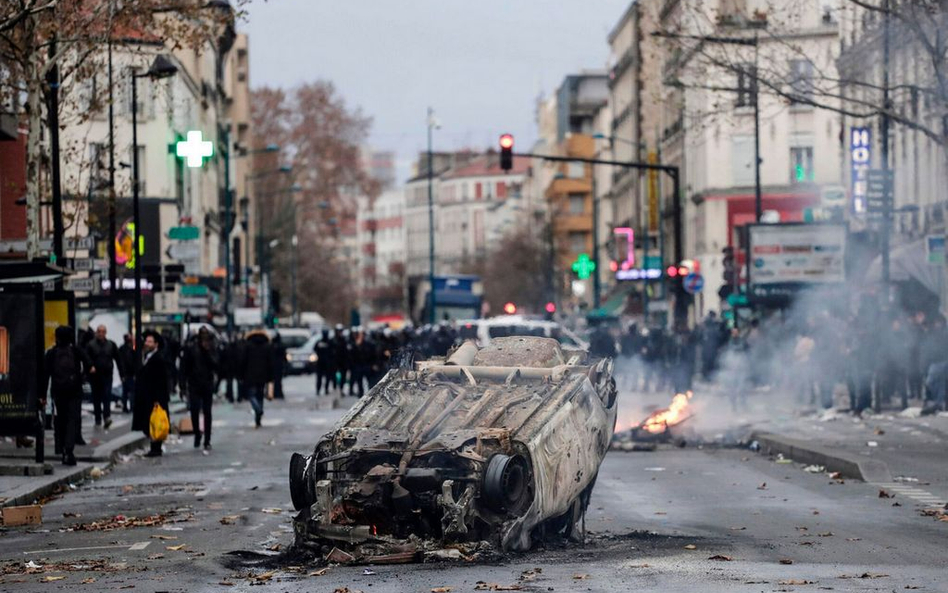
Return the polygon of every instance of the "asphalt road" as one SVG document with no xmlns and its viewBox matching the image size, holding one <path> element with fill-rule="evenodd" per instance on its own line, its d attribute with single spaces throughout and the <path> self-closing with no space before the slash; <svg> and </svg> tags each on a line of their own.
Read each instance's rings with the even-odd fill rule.
<svg viewBox="0 0 948 593">
<path fill-rule="evenodd" d="M 287 380 L 288 401 L 268 402 L 262 430 L 254 430 L 249 406 L 216 405 L 214 449 L 209 456 L 191 448 L 191 437 L 168 444 L 166 455 L 159 459 L 132 458 L 96 481 L 86 483 L 44 505 L 44 523 L 36 529 L 13 528 L 0 532 L 0 590 L 5 591 L 236 591 L 332 591 L 345 587 L 354 592 L 425 591 L 448 586 L 453 592 L 474 591 L 478 581 L 532 591 L 804 591 L 828 589 L 847 591 L 948 590 L 948 524 L 920 515 L 921 506 L 907 499 L 879 499 L 878 488 L 858 482 L 843 483 L 740 449 L 661 448 L 655 452 L 610 453 L 602 467 L 587 518 L 586 545 L 560 543 L 488 564 L 438 564 L 369 567 L 333 567 L 320 577 L 278 562 L 280 552 L 291 543 L 291 507 L 285 480 L 290 452 L 307 450 L 344 410 L 317 409 L 309 376 Z M 76 531 L 75 526 L 108 521 L 118 515 L 139 520 L 153 516 L 154 525 Z M 42 568 L 26 569 L 27 561 Z"/>
</svg>

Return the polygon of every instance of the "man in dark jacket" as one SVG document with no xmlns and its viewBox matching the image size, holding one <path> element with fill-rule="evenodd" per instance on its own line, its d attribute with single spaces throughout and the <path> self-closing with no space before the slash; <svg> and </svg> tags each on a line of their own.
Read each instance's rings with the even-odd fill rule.
<svg viewBox="0 0 948 593">
<path fill-rule="evenodd" d="M 274 399 L 284 399 L 283 387 L 282 383 L 286 362 L 287 350 L 278 331 L 276 332 L 271 343 L 271 352 L 273 359 L 273 395 Z"/>
<path fill-rule="evenodd" d="M 95 337 L 85 346 L 86 354 L 91 361 L 92 366 L 89 370 L 89 379 L 92 395 L 95 423 L 96 427 L 102 425 L 104 419 L 104 426 L 107 430 L 112 425 L 111 414 L 111 393 L 113 378 L 113 362 L 115 363 L 121 377 L 125 374 L 116 344 L 107 338 L 107 328 L 103 325 L 99 325 L 95 331 Z"/>
<path fill-rule="evenodd" d="M 168 371 L 166 362 L 159 352 L 159 335 L 151 330 L 144 334 L 142 360 L 135 381 L 136 386 L 132 430 L 144 431 L 145 435 L 150 437 L 150 419 L 153 408 L 156 403 L 163 407 L 167 414 L 170 401 Z M 162 441 L 152 441 L 150 452 L 145 456 L 154 457 L 162 455 Z"/>
<path fill-rule="evenodd" d="M 66 465 L 77 465 L 74 453 L 80 420 L 82 395 L 82 377 L 91 367 L 90 361 L 83 351 L 75 346 L 72 327 L 60 326 L 55 329 L 55 345 L 45 353 L 45 368 L 47 375 L 41 392 L 45 393 L 47 382 L 56 407 L 56 414 L 54 420 L 54 439 L 56 452 L 62 455 L 62 462 Z M 45 408 L 45 395 L 41 403 Z"/>
<path fill-rule="evenodd" d="M 134 379 L 137 368 L 137 362 L 132 335 L 126 333 L 123 338 L 123 344 L 119 349 L 119 357 L 121 361 L 120 369 L 123 369 L 124 375 L 122 382 L 122 401 L 123 413 L 130 412 L 129 403 L 133 397 L 134 385 Z"/>
<path fill-rule="evenodd" d="M 194 448 L 201 447 L 200 415 L 203 411 L 204 422 L 203 429 L 204 451 L 210 451 L 211 444 L 212 407 L 220 366 L 211 334 L 205 327 L 201 327 L 195 340 L 185 349 L 181 369 L 188 395 L 190 412 L 194 434 Z"/>
<path fill-rule="evenodd" d="M 330 339 L 328 330 L 323 330 L 320 338 L 314 346 L 314 351 L 317 357 L 316 366 L 316 395 L 319 396 L 322 389 L 325 388 L 325 394 L 329 395 L 331 387 L 335 384 L 335 380 L 332 375 L 334 371 L 334 365 L 333 358 L 334 350 Z"/>
<path fill-rule="evenodd" d="M 267 334 L 260 329 L 249 333 L 241 353 L 240 369 L 245 387 L 245 392 L 254 411 L 256 428 L 260 428 L 267 385 L 274 379 L 273 360 L 271 346 Z"/>
</svg>

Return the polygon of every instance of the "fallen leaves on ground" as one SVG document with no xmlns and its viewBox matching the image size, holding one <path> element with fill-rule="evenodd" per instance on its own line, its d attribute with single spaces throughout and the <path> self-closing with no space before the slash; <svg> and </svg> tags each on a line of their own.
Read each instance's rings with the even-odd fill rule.
<svg viewBox="0 0 948 593">
<path fill-rule="evenodd" d="M 155 560 L 164 558 L 166 556 L 162 553 L 154 553 L 156 554 L 151 554 L 147 556 L 146 560 Z"/>
<path fill-rule="evenodd" d="M 883 489 L 879 490 L 878 498 L 883 498 L 887 499 L 889 498 L 893 498 L 893 495 Z"/>
<path fill-rule="evenodd" d="M 280 514 L 283 512 L 282 509 L 278 508 L 262 508 L 261 512 L 269 514 Z"/>
<path fill-rule="evenodd" d="M 814 582 L 809 580 L 801 579 L 786 579 L 778 581 L 778 585 L 805 585 L 814 584 Z"/>
<path fill-rule="evenodd" d="M 923 509 L 920 511 L 920 515 L 934 518 L 939 521 L 944 522 L 948 522 L 948 512 L 942 509 L 936 509 L 930 508 L 928 509 Z"/>
<path fill-rule="evenodd" d="M 184 549 L 187 545 L 188 544 L 180 544 L 178 545 L 166 546 L 166 550 L 173 551 L 180 551 Z"/>
<path fill-rule="evenodd" d="M 868 579 L 885 578 L 890 576 L 888 574 L 878 573 L 872 573 L 866 572 L 859 575 L 849 575 L 843 574 L 836 578 L 843 579 Z"/>
<path fill-rule="evenodd" d="M 765 482 L 763 483 L 756 488 L 759 490 L 766 490 L 767 488 L 767 483 Z"/>
<path fill-rule="evenodd" d="M 832 537 L 834 534 L 831 532 L 825 532 L 821 533 L 818 533 L 819 537 Z"/>
<path fill-rule="evenodd" d="M 793 564 L 793 560 L 791 559 L 779 559 L 779 563 L 783 565 L 791 565 Z"/>
<path fill-rule="evenodd" d="M 223 580 L 219 582 L 219 585 L 226 586 L 233 586 L 236 584 L 235 583 L 225 580 Z"/>
<path fill-rule="evenodd" d="M 224 525 L 232 525 L 236 523 L 240 519 L 240 515 L 229 515 L 221 518 L 220 523 Z"/>
<path fill-rule="evenodd" d="M 689 550 L 696 550 L 697 548 L 698 547 L 694 544 L 688 544 L 684 546 L 684 549 Z"/>
<path fill-rule="evenodd" d="M 482 581 L 478 581 L 473 589 L 483 591 L 518 591 L 524 588 L 520 585 L 516 584 L 508 585 L 502 585 L 495 583 L 489 583 Z"/>
<path fill-rule="evenodd" d="M 575 580 L 586 580 L 590 578 L 590 575 L 586 573 L 576 573 L 571 577 Z"/>
<path fill-rule="evenodd" d="M 123 515 L 117 515 L 109 519 L 87 523 L 74 525 L 69 528 L 75 531 L 109 531 L 119 529 L 134 527 L 152 527 L 164 524 L 167 520 L 167 516 L 162 514 L 155 514 L 141 517 L 126 517 Z"/>
<path fill-rule="evenodd" d="M 430 589 L 431 593 L 450 593 L 453 589 L 452 587 L 444 586 L 440 587 L 435 587 Z"/>
<path fill-rule="evenodd" d="M 746 527 L 744 526 L 733 526 L 729 528 L 729 530 L 734 531 L 741 531 L 746 530 Z"/>
<path fill-rule="evenodd" d="M 156 539 L 166 541 L 174 540 L 178 539 L 177 536 L 161 535 L 151 535 L 150 538 L 152 539 Z"/>
<path fill-rule="evenodd" d="M 856 537 L 850 537 L 852 538 L 847 538 L 846 537 L 847 541 L 852 542 L 861 541 L 862 538 Z"/>
<path fill-rule="evenodd" d="M 339 587 L 334 590 L 334 593 L 364 593 L 360 590 L 349 589 L 348 587 Z"/>
<path fill-rule="evenodd" d="M 270 571 L 255 575 L 252 574 L 247 578 L 258 583 L 270 581 L 276 574 L 276 571 Z"/>
<path fill-rule="evenodd" d="M 313 577 L 319 577 L 324 576 L 328 573 L 330 569 L 327 567 L 309 573 L 308 576 Z"/>
<path fill-rule="evenodd" d="M 94 578 L 89 577 L 84 579 L 79 582 L 82 584 L 92 584 L 96 582 L 96 579 Z"/>
<path fill-rule="evenodd" d="M 535 568 L 522 571 L 519 580 L 524 581 L 531 581 L 535 580 L 538 575 L 542 573 L 542 567 L 535 567 Z"/>
<path fill-rule="evenodd" d="M 718 554 L 719 555 L 714 555 L 709 557 L 708 560 L 719 561 L 732 561 L 733 559 L 732 557 Z"/>
<path fill-rule="evenodd" d="M 46 576 L 41 579 L 42 582 L 52 582 L 56 581 L 63 580 L 67 577 L 65 576 Z"/>
</svg>

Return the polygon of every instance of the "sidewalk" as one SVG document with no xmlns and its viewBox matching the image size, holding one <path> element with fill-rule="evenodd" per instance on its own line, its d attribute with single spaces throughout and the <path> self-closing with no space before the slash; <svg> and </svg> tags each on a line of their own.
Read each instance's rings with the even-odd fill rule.
<svg viewBox="0 0 948 593">
<path fill-rule="evenodd" d="M 35 464 L 33 448 L 16 448 L 13 439 L 0 440 L 0 507 L 31 503 L 56 491 L 58 487 L 83 480 L 97 467 L 104 470 L 120 455 L 126 455 L 147 445 L 148 439 L 140 432 L 131 432 L 132 414 L 112 411 L 112 424 L 109 430 L 94 426 L 92 403 L 84 403 L 82 410 L 82 426 L 81 433 L 87 444 L 76 447 L 75 454 L 79 463 L 75 466 L 64 466 L 54 451 L 54 437 L 52 429 L 45 431 L 45 445 L 46 459 L 43 465 Z M 187 410 L 184 402 L 177 400 L 171 402 L 172 426 L 176 420 L 175 416 Z"/>
<path fill-rule="evenodd" d="M 761 446 L 762 450 L 804 463 L 823 466 L 829 471 L 839 471 L 843 477 L 856 478 L 875 484 L 892 493 L 899 493 L 925 505 L 944 506 L 948 500 L 948 414 L 944 413 L 928 416 L 918 416 L 918 408 L 910 408 L 904 412 L 864 413 L 863 417 L 856 417 L 845 411 L 831 410 L 804 414 L 795 417 L 783 416 L 755 422 L 753 437 Z"/>
<path fill-rule="evenodd" d="M 858 418 L 847 411 L 848 400 L 842 391 L 836 393 L 836 409 L 822 410 L 798 403 L 794 396 L 768 389 L 747 391 L 745 404 L 735 397 L 725 386 L 696 382 L 689 412 L 693 416 L 679 429 L 685 440 L 706 444 L 731 445 L 756 441 L 762 452 L 810 466 L 821 466 L 828 472 L 839 472 L 842 478 L 859 479 L 876 485 L 890 493 L 906 497 L 914 503 L 943 507 L 948 501 L 948 413 L 920 416 L 920 408 L 910 408 L 904 412 L 888 411 L 878 414 L 868 411 Z M 619 416 L 616 430 L 627 429 L 643 419 L 651 412 L 670 403 L 671 393 L 640 393 L 620 384 Z"/>
</svg>

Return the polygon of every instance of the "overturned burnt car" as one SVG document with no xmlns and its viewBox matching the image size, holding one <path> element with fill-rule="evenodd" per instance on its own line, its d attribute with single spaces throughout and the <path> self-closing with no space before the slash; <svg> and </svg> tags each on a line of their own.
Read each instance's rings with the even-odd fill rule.
<svg viewBox="0 0 948 593">
<path fill-rule="evenodd" d="M 480 350 L 472 341 L 464 344 L 445 358 L 416 363 L 415 368 L 393 370 L 346 414 L 331 432 L 322 437 L 309 457 L 294 453 L 290 466 L 290 487 L 293 504 L 299 513 L 295 521 L 297 544 L 315 549 L 358 549 L 361 556 L 393 549 L 410 552 L 419 540 L 443 545 L 485 541 L 503 550 L 529 550 L 534 539 L 558 533 L 575 535 L 615 428 L 616 392 L 611 359 L 587 361 L 585 351 L 564 350 L 556 340 L 537 337 L 498 338 Z"/>
</svg>

